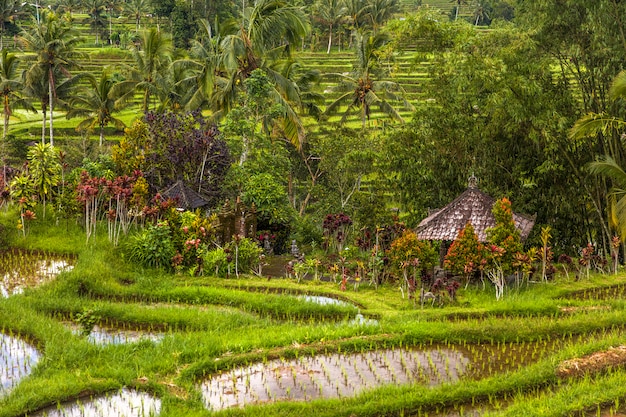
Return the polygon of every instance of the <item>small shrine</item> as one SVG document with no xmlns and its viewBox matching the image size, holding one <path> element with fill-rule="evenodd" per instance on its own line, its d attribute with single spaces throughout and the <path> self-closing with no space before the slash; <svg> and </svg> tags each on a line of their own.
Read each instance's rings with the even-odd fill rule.
<svg viewBox="0 0 626 417">
<path fill-rule="evenodd" d="M 199 208 L 204 208 L 209 205 L 209 201 L 198 193 L 186 185 L 182 180 L 178 180 L 168 188 L 160 192 L 161 196 L 167 199 L 171 199 L 177 202 L 177 207 L 184 210 L 195 210 Z"/>
<path fill-rule="evenodd" d="M 495 219 L 492 213 L 492 209 L 496 200 L 478 189 L 476 177 L 472 176 L 468 182 L 468 188 L 454 200 L 443 208 L 436 210 L 420 222 L 416 230 L 419 239 L 426 240 L 454 241 L 462 229 L 470 222 L 474 228 L 479 240 L 484 243 L 488 240 L 486 230 L 495 226 Z M 532 216 L 517 213 L 513 213 L 513 218 L 516 228 L 520 231 L 521 239 L 525 240 L 529 235 L 535 223 L 536 215 Z"/>
<path fill-rule="evenodd" d="M 231 241 L 233 236 L 237 235 L 243 237 L 248 237 L 252 238 L 256 237 L 257 219 L 256 207 L 253 203 L 251 207 L 246 206 L 238 197 L 234 205 L 228 199 L 217 215 L 218 218 L 217 233 L 216 237 L 221 244 Z"/>
</svg>

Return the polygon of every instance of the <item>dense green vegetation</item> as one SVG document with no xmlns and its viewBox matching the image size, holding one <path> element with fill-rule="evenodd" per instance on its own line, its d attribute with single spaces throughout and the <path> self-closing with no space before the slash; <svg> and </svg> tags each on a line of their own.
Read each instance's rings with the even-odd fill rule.
<svg viewBox="0 0 626 417">
<path fill-rule="evenodd" d="M 18 336 L 38 348 L 43 356 L 33 373 L 0 401 L 0 416 L 19 416 L 56 403 L 127 387 L 154 394 L 163 401 L 162 415 L 206 415 L 200 384 L 207 378 L 251 364 L 333 353 L 356 354 L 382 349 L 462 348 L 485 372 L 431 387 L 417 384 L 376 387 L 353 398 L 278 403 L 217 411 L 224 415 L 429 415 L 475 408 L 490 415 L 569 415 L 620 407 L 625 398 L 621 360 L 573 377 L 563 374 L 563 362 L 623 344 L 625 276 L 621 273 L 626 237 L 624 115 L 626 44 L 626 5 L 614 0 L 529 0 L 441 1 L 349 0 L 214 2 L 152 0 L 24 3 L 0 0 L 0 95 L 3 100 L 0 245 L 76 255 L 76 266 L 49 283 L 0 300 L 0 333 Z M 435 272 L 439 243 L 419 241 L 413 229 L 431 210 L 449 203 L 467 187 L 469 176 L 477 177 L 481 189 L 498 199 L 493 211 L 498 222 L 479 243 L 470 224 L 446 253 L 447 275 Z M 161 333 L 161 339 L 100 346 L 86 339 L 95 324 Z M 183 202 L 162 197 L 162 192 L 179 181 L 202 202 L 200 210 L 176 210 Z M 511 222 L 511 211 L 536 215 L 536 226 L 524 243 Z M 232 208 L 257 217 L 255 235 L 245 221 L 227 227 L 220 216 Z M 484 346 L 505 356 L 506 370 L 478 360 Z M 532 347 L 531 361 L 506 351 L 512 346 Z M 315 304 L 303 295 L 327 297 L 347 303 Z"/>
<path fill-rule="evenodd" d="M 219 128 L 219 137 L 226 141 L 233 166 L 217 189 L 197 188 L 211 197 L 212 207 L 244 195 L 279 218 L 265 216 L 262 228 L 279 229 L 304 244 L 321 241 L 298 230 L 319 230 L 325 214 L 344 212 L 356 221 L 355 230 L 390 224 L 390 207 L 409 225 L 415 225 L 430 209 L 444 205 L 463 190 L 471 174 L 478 176 L 481 188 L 495 197 L 509 196 L 517 212 L 536 214 L 538 226 L 552 226 L 555 251 L 573 256 L 591 240 L 607 255 L 612 237 L 621 234 L 610 192 L 611 181 L 586 169 L 588 162 L 607 156 L 622 165 L 619 121 L 622 97 L 609 88 L 621 69 L 623 51 L 620 6 L 610 1 L 597 5 L 498 1 L 398 3 L 394 2 L 320 2 L 295 7 L 273 1 L 250 5 L 243 18 L 238 4 L 194 2 L 190 10 L 168 2 L 82 5 L 50 4 L 57 14 L 25 4 L 7 4 L 2 75 L 4 106 L 4 185 L 6 189 L 26 157 L 26 145 L 38 136 L 61 149 L 67 172 L 107 156 L 124 135 L 122 126 L 130 127 L 147 111 L 199 111 Z M 268 195 L 247 192 L 262 178 L 271 179 L 272 190 L 282 189 L 287 196 L 262 202 Z M 166 187 L 167 179 L 147 182 L 152 195 Z M 131 174 L 116 165 L 110 175 Z M 537 226 L 530 241 L 539 242 Z"/>
</svg>

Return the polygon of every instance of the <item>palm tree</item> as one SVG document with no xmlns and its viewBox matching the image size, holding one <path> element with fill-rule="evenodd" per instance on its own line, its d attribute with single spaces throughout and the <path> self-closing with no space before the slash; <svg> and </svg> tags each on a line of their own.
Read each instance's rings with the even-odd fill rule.
<svg viewBox="0 0 626 417">
<path fill-rule="evenodd" d="M 347 15 L 348 15 L 352 23 L 352 27 L 353 31 L 358 31 L 365 24 L 367 24 L 366 17 L 368 13 L 371 6 L 367 0 L 346 0 Z"/>
<path fill-rule="evenodd" d="M 135 33 L 138 33 L 141 26 L 141 17 L 146 14 L 150 7 L 150 0 L 129 0 L 122 8 L 129 13 L 133 18 L 135 22 Z"/>
<path fill-rule="evenodd" d="M 100 41 L 101 35 L 104 27 L 106 27 L 106 16 L 105 18 L 106 6 L 104 0 L 85 0 L 83 4 L 89 17 L 87 19 L 92 30 L 95 35 L 95 44 L 98 45 Z"/>
<path fill-rule="evenodd" d="M 622 116 L 612 115 L 607 112 L 598 113 L 590 112 L 577 120 L 569 132 L 569 136 L 571 140 L 579 141 L 586 138 L 600 136 L 607 140 L 602 143 L 603 153 L 611 158 L 615 161 L 621 162 L 624 157 L 624 153 L 622 145 L 622 135 L 626 128 L 626 121 Z M 626 71 L 621 71 L 613 80 L 609 90 L 609 98 L 615 105 L 626 99 Z"/>
<path fill-rule="evenodd" d="M 189 58 L 178 59 L 172 66 L 185 72 L 186 76 L 178 84 L 188 92 L 185 101 L 187 110 L 194 110 L 210 103 L 216 81 L 218 74 L 220 63 L 220 42 L 219 31 L 217 36 L 213 36 L 213 28 L 207 20 L 199 20 L 200 30 L 196 39 L 192 40 Z"/>
<path fill-rule="evenodd" d="M 316 18 L 328 27 L 329 31 L 329 37 L 328 41 L 327 54 L 330 54 L 333 36 L 333 29 L 342 21 L 345 16 L 347 9 L 343 1 L 344 0 L 318 0 L 314 6 Z"/>
<path fill-rule="evenodd" d="M 454 20 L 456 21 L 458 18 L 459 12 L 461 8 L 462 5 L 466 5 L 468 4 L 467 0 L 452 0 L 453 3 L 455 3 L 455 15 Z"/>
<path fill-rule="evenodd" d="M 65 13 L 68 13 L 70 22 L 73 20 L 73 13 L 81 8 L 83 4 L 83 0 L 56 0 L 56 6 L 55 10 L 58 10 Z"/>
<path fill-rule="evenodd" d="M 489 13 L 488 15 L 487 8 L 488 8 L 484 3 L 484 2 L 479 0 L 475 2 L 473 15 L 474 17 L 474 24 L 476 27 L 479 23 L 483 23 L 487 21 L 487 25 L 490 18 Z"/>
<path fill-rule="evenodd" d="M 243 81 L 256 69 L 262 69 L 271 81 L 273 88 L 271 95 L 277 103 L 283 105 L 284 113 L 281 119 L 283 133 L 295 146 L 300 147 L 304 138 L 304 129 L 294 109 L 302 105 L 298 92 L 298 85 L 275 69 L 278 62 L 283 59 L 289 59 L 291 51 L 308 32 L 309 28 L 305 14 L 301 8 L 293 6 L 286 0 L 257 0 L 253 6 L 245 9 L 240 23 L 236 30 L 223 34 L 219 47 L 219 65 L 212 102 L 213 109 L 223 114 L 228 112 L 235 102 L 237 94 L 243 86 Z"/>
<path fill-rule="evenodd" d="M 134 61 L 134 65 L 127 68 L 129 75 L 128 79 L 117 84 L 113 90 L 121 89 L 126 93 L 120 96 L 124 100 L 129 100 L 133 98 L 134 92 L 130 87 L 144 91 L 142 109 L 145 114 L 149 109 L 151 95 L 158 94 L 160 88 L 165 87 L 171 60 L 171 56 L 173 48 L 171 37 L 163 32 L 159 32 L 155 27 L 143 32 L 140 43 L 131 47 Z"/>
<path fill-rule="evenodd" d="M 613 185 L 609 194 L 610 198 L 609 211 L 610 216 L 610 221 L 622 237 L 626 234 L 626 173 L 623 169 L 614 159 L 609 156 L 605 156 L 604 158 L 589 164 L 588 169 L 592 174 L 601 175 L 611 180 Z"/>
<path fill-rule="evenodd" d="M 344 104 L 348 104 L 342 116 L 341 123 L 345 122 L 348 116 L 358 109 L 363 130 L 366 126 L 366 122 L 370 117 L 373 106 L 378 106 L 381 111 L 399 122 L 404 122 L 398 111 L 387 99 L 402 103 L 406 109 L 413 109 L 412 105 L 403 98 L 404 91 L 398 83 L 392 81 L 378 80 L 372 79 L 379 74 L 378 67 L 378 50 L 388 42 L 388 36 L 381 34 L 357 34 L 357 61 L 351 75 L 339 74 L 328 74 L 330 78 L 338 79 L 339 83 L 335 90 L 343 93 L 325 109 L 324 115 L 337 114 Z"/>
<path fill-rule="evenodd" d="M 3 42 L 5 33 L 7 29 L 7 23 L 12 24 L 12 21 L 18 13 L 18 9 L 19 9 L 17 0 L 0 0 L 0 51 L 4 48 Z"/>
<path fill-rule="evenodd" d="M 366 14 L 372 26 L 372 30 L 376 33 L 382 25 L 383 26 L 393 15 L 393 14 L 399 11 L 398 3 L 397 0 L 370 0 Z"/>
<path fill-rule="evenodd" d="M 67 119 L 78 116 L 87 116 L 77 127 L 78 130 L 91 130 L 98 126 L 99 130 L 99 145 L 102 146 L 104 137 L 104 129 L 107 125 L 112 124 L 118 129 L 122 129 L 126 126 L 121 120 L 114 117 L 113 112 L 121 109 L 124 103 L 121 99 L 126 92 L 121 89 L 114 89 L 115 85 L 119 82 L 115 77 L 111 75 L 107 69 L 103 69 L 99 79 L 97 79 L 90 74 L 88 78 L 91 88 L 86 90 L 83 95 L 76 95 L 70 101 L 70 109 L 67 114 Z"/>
<path fill-rule="evenodd" d="M 50 112 L 49 128 L 50 136 L 50 144 L 54 146 L 53 122 L 55 98 L 58 94 L 57 87 L 62 81 L 66 86 L 74 85 L 79 79 L 71 76 L 70 69 L 77 68 L 78 64 L 75 60 L 79 55 L 75 50 L 76 45 L 82 40 L 70 26 L 58 18 L 54 13 L 45 11 L 42 16 L 41 23 L 33 26 L 30 30 L 22 32 L 21 39 L 29 51 L 34 52 L 34 62 L 28 70 L 26 76 L 26 82 L 35 85 L 37 90 L 42 82 L 47 83 L 48 91 L 48 108 Z M 44 129 L 45 127 L 45 115 L 44 117 Z"/>
<path fill-rule="evenodd" d="M 19 107 L 34 111 L 35 110 L 28 100 L 23 97 L 22 93 L 24 85 L 23 75 L 19 70 L 19 58 L 14 54 L 10 53 L 6 50 L 2 50 L 2 54 L 0 58 L 0 97 L 2 97 L 2 109 L 4 116 L 3 137 L 3 141 L 6 141 L 10 118 L 14 109 Z"/>
<path fill-rule="evenodd" d="M 112 19 L 113 15 L 119 16 L 119 12 L 121 11 L 123 7 L 121 1 L 122 0 L 104 0 L 105 9 L 107 13 L 108 17 L 109 34 L 108 39 L 109 37 L 109 44 L 112 44 Z"/>
<path fill-rule="evenodd" d="M 63 78 L 65 74 L 60 73 L 60 69 L 55 69 L 52 78 L 59 81 L 55 84 L 53 93 L 51 93 L 49 78 L 45 69 L 40 67 L 32 67 L 26 71 L 25 75 L 23 95 L 37 101 L 41 108 L 42 112 L 42 143 L 45 143 L 46 131 L 46 125 L 48 110 L 56 103 L 64 107 L 68 107 L 67 99 L 75 95 L 80 94 L 80 81 L 89 75 L 86 73 L 80 73 L 74 76 L 67 78 Z M 50 122 L 50 142 L 53 146 L 53 125 L 52 120 Z M 52 119 L 54 111 L 50 110 L 50 118 Z"/>
</svg>

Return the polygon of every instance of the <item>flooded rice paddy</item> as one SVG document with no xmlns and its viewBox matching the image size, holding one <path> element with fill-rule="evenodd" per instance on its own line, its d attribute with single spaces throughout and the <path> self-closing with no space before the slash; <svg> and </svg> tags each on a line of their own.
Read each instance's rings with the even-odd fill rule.
<svg viewBox="0 0 626 417">
<path fill-rule="evenodd" d="M 164 338 L 164 333 L 156 331 L 151 331 L 139 328 L 124 328 L 95 325 L 87 337 L 90 342 L 100 346 L 115 344 L 113 345 L 121 344 L 134 343 L 146 340 L 157 342 Z M 83 331 L 80 326 L 74 323 L 65 323 L 75 334 L 79 334 Z"/>
<path fill-rule="evenodd" d="M 578 291 L 569 294 L 564 298 L 568 298 L 582 300 L 603 300 L 622 299 L 626 298 L 626 285 L 623 284 L 613 285 L 614 286 L 591 288 Z"/>
<path fill-rule="evenodd" d="M 400 348 L 366 351 L 348 354 L 326 354 L 289 360 L 285 359 L 274 360 L 233 369 L 214 376 L 202 382 L 200 386 L 205 406 L 214 411 L 231 407 L 280 401 L 306 401 L 319 398 L 333 398 L 352 397 L 364 391 L 385 385 L 419 384 L 433 386 L 448 382 L 455 382 L 463 378 L 478 379 L 519 369 L 536 361 L 562 347 L 572 339 L 565 338 L 548 341 L 541 341 L 530 343 L 510 343 L 425 346 L 418 348 Z"/>
<path fill-rule="evenodd" d="M 36 349 L 27 343 L 20 339 L 0 333 L 0 398 L 8 394 L 19 382 L 22 379 L 31 373 L 32 368 L 36 365 L 39 359 L 39 354 Z"/>
<path fill-rule="evenodd" d="M 298 299 L 308 302 L 310 302 L 325 306 L 329 305 L 346 306 L 352 306 L 354 305 L 345 301 L 325 296 L 308 295 L 298 296 Z"/>
<path fill-rule="evenodd" d="M 97 397 L 92 397 L 85 399 L 80 399 L 67 403 L 63 403 L 47 408 L 29 416 L 34 417 L 150 417 L 159 416 L 161 409 L 161 400 L 146 393 L 139 391 L 127 389 L 123 389 L 118 392 Z"/>
<path fill-rule="evenodd" d="M 0 296 L 5 297 L 20 293 L 26 288 L 31 288 L 53 279 L 60 273 L 68 270 L 72 268 L 74 260 L 72 256 L 66 255 L 61 255 L 35 251 L 28 251 L 17 249 L 8 249 L 10 250 L 0 251 Z"/>
<path fill-rule="evenodd" d="M 211 410 L 218 410 L 234 406 L 240 406 L 284 400 L 310 400 L 320 398 L 352 397 L 365 390 L 391 383 L 398 384 L 422 383 L 431 385 L 458 380 L 466 371 L 470 360 L 460 352 L 447 349 L 421 351 L 404 349 L 379 350 L 355 354 L 320 355 L 313 357 L 306 357 L 288 361 L 276 360 L 265 363 L 260 363 L 244 368 L 239 368 L 212 378 L 200 385 L 206 407 Z"/>
</svg>

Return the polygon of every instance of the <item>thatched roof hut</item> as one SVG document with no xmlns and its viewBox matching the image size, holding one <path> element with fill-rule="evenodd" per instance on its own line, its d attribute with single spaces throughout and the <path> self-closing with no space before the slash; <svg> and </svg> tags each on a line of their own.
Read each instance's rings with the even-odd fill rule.
<svg viewBox="0 0 626 417">
<path fill-rule="evenodd" d="M 444 207 L 431 213 L 428 217 L 422 220 L 417 228 L 418 238 L 424 240 L 454 241 L 469 221 L 474 228 L 479 240 L 483 243 L 487 241 L 486 230 L 495 226 L 495 219 L 492 213 L 492 209 L 496 200 L 478 189 L 475 180 L 471 180 L 468 188 L 452 202 Z M 536 216 L 531 216 L 513 213 L 513 219 L 516 227 L 520 232 L 523 241 L 527 238 L 535 223 Z"/>
<path fill-rule="evenodd" d="M 167 188 L 159 193 L 165 198 L 168 199 L 170 198 L 177 201 L 178 207 L 187 210 L 194 210 L 208 205 L 209 201 L 192 189 L 184 184 L 183 180 L 179 180 Z"/>
</svg>

